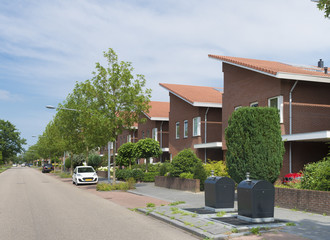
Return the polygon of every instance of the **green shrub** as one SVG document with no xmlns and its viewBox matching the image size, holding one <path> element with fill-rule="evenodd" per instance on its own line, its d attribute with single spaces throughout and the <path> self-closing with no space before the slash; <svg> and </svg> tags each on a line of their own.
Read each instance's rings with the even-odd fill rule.
<svg viewBox="0 0 330 240">
<path fill-rule="evenodd" d="M 238 183 L 246 178 L 246 172 L 249 172 L 252 179 L 256 179 L 265 180 L 274 183 L 278 177 L 282 166 L 284 150 L 284 144 L 281 136 L 280 121 L 278 110 L 275 108 L 265 107 L 242 107 L 232 113 L 228 123 L 228 126 L 225 130 L 226 145 L 227 145 L 226 161 L 228 172 L 232 179 Z"/>
<path fill-rule="evenodd" d="M 161 176 L 165 176 L 169 171 L 170 173 L 171 163 L 167 162 L 166 162 L 164 163 L 162 163 L 159 169 L 160 175 Z"/>
<path fill-rule="evenodd" d="M 84 161 L 86 160 L 86 156 L 83 154 L 76 154 L 78 155 L 73 155 L 72 161 L 73 167 L 73 169 L 78 166 L 82 166 Z"/>
<path fill-rule="evenodd" d="M 330 155 L 327 156 L 327 157 L 322 160 L 318 162 L 312 163 L 305 165 L 301 182 L 301 188 L 306 189 L 325 191 L 330 191 Z"/>
<path fill-rule="evenodd" d="M 141 169 L 134 169 L 130 172 L 132 172 L 132 177 L 137 181 L 142 181 L 144 177 L 144 173 L 145 174 Z"/>
<path fill-rule="evenodd" d="M 196 163 L 201 162 L 201 161 L 191 149 L 184 149 L 175 156 L 172 161 L 172 167 L 170 168 L 170 172 L 171 176 L 178 177 L 180 176 L 180 174 L 185 172 L 188 173 L 193 173 Z"/>
<path fill-rule="evenodd" d="M 227 168 L 224 162 L 222 161 L 209 161 L 208 163 L 204 165 L 204 168 L 206 172 L 207 176 L 211 176 L 212 175 L 211 173 L 212 169 L 214 172 L 214 176 L 220 176 L 225 177 L 223 176 L 229 177 L 229 175 L 227 171 Z"/>
<path fill-rule="evenodd" d="M 195 164 L 193 176 L 194 176 L 194 179 L 200 179 L 200 190 L 203 191 L 204 189 L 204 183 L 207 178 L 207 175 L 205 170 L 201 161 L 197 162 L 197 164 Z"/>
<path fill-rule="evenodd" d="M 99 183 L 97 184 L 96 189 L 98 191 L 110 191 L 119 190 L 126 191 L 130 189 L 134 189 L 135 188 L 135 184 L 131 184 L 133 183 L 131 179 L 130 181 L 126 182 L 124 182 L 117 184 Z"/>
<path fill-rule="evenodd" d="M 71 168 L 71 158 L 66 158 L 65 161 L 65 168 L 67 169 Z"/>
<path fill-rule="evenodd" d="M 94 167 L 92 168 L 96 169 L 101 166 L 102 160 L 100 156 L 95 154 L 91 154 L 90 156 L 89 154 L 88 161 L 88 165 Z"/>
<path fill-rule="evenodd" d="M 143 182 L 154 182 L 155 180 L 155 176 L 159 176 L 159 172 L 146 172 L 144 173 Z"/>
<path fill-rule="evenodd" d="M 181 173 L 179 177 L 181 178 L 190 179 L 194 179 L 194 174 L 192 173 Z"/>
</svg>

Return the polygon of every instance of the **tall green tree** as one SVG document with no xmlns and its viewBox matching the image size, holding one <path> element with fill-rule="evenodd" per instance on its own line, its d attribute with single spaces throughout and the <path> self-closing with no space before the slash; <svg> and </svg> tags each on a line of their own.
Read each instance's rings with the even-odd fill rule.
<svg viewBox="0 0 330 240">
<path fill-rule="evenodd" d="M 145 138 L 147 139 L 141 139 L 136 143 L 135 144 L 135 153 L 137 158 L 145 158 L 146 160 L 146 172 L 148 172 L 148 165 L 150 162 L 150 158 L 153 157 L 158 157 L 162 154 L 162 150 L 160 148 L 159 142 L 155 140 L 150 138 Z"/>
<path fill-rule="evenodd" d="M 318 1 L 317 8 L 318 6 L 319 10 L 324 11 L 324 16 L 327 18 L 329 18 L 330 14 L 330 0 L 318 0 L 317 3 Z"/>
<path fill-rule="evenodd" d="M 20 133 L 13 124 L 8 121 L 7 121 L 0 119 L 0 150 L 2 153 L 2 157 L 4 162 L 6 162 L 9 158 L 14 156 L 19 153 L 23 150 L 23 145 L 27 143 L 25 139 L 20 137 Z"/>
<path fill-rule="evenodd" d="M 283 161 L 284 149 L 284 144 L 281 137 L 280 120 L 278 110 L 274 108 L 252 107 L 242 107 L 232 113 L 225 131 L 225 135 L 227 148 L 226 157 L 226 163 L 229 175 L 238 183 L 246 178 L 246 172 L 249 172 L 252 179 L 266 180 L 272 183 L 274 183 L 279 176 Z"/>
<path fill-rule="evenodd" d="M 79 102 L 78 106 L 80 122 L 83 123 L 85 140 L 87 144 L 94 144 L 98 146 L 106 146 L 109 141 L 114 142 L 124 129 L 130 128 L 135 123 L 140 121 L 139 115 L 143 112 L 148 112 L 151 93 L 151 89 L 145 89 L 146 80 L 142 74 L 133 75 L 133 68 L 130 62 L 119 61 L 116 53 L 110 48 L 108 52 L 104 52 L 104 56 L 108 62 L 107 67 L 103 67 L 100 63 L 96 63 L 96 70 L 93 74 L 93 78 L 82 83 L 77 83 L 72 94 Z M 116 162 L 114 158 L 114 167 Z"/>
</svg>

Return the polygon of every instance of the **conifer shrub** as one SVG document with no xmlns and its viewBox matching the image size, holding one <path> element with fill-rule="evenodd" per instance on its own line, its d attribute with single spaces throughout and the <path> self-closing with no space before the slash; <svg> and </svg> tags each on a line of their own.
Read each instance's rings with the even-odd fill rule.
<svg viewBox="0 0 330 240">
<path fill-rule="evenodd" d="M 225 131 L 226 145 L 227 145 L 226 162 L 229 175 L 237 184 L 246 178 L 246 172 L 249 172 L 251 179 L 265 180 L 274 183 L 279 176 L 283 161 L 284 148 L 284 144 L 281 137 L 280 120 L 278 111 L 276 108 L 252 107 L 242 107 L 233 112 L 229 120 L 228 125 Z"/>
</svg>

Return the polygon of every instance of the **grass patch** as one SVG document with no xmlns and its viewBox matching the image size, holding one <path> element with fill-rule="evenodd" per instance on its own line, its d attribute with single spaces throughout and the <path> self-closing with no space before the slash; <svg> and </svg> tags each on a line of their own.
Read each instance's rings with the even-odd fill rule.
<svg viewBox="0 0 330 240">
<path fill-rule="evenodd" d="M 233 233 L 238 233 L 238 229 L 236 228 L 232 228 L 231 231 Z"/>
<path fill-rule="evenodd" d="M 157 206 L 153 203 L 147 203 L 146 206 L 147 207 L 149 208 Z"/>
<path fill-rule="evenodd" d="M 224 211 L 219 211 L 221 212 L 217 212 L 216 216 L 218 217 L 222 217 L 227 213 Z"/>
<path fill-rule="evenodd" d="M 0 173 L 4 172 L 5 171 L 10 168 L 12 167 L 9 165 L 8 166 L 4 165 L 2 166 L 0 166 Z"/>
<path fill-rule="evenodd" d="M 296 224 L 292 222 L 288 222 L 287 224 L 286 222 L 286 226 L 296 226 Z"/>
<path fill-rule="evenodd" d="M 124 182 L 117 184 L 99 183 L 97 184 L 96 189 L 98 191 L 110 191 L 119 190 L 126 191 L 131 189 L 135 189 L 135 183 L 131 182 L 127 181 L 129 182 Z"/>
<path fill-rule="evenodd" d="M 59 175 L 59 177 L 64 178 L 71 178 L 72 177 L 70 173 L 68 172 L 61 172 Z"/>
<path fill-rule="evenodd" d="M 180 204 L 184 204 L 187 202 L 183 201 L 178 201 L 168 204 L 170 206 L 176 206 Z"/>
<path fill-rule="evenodd" d="M 255 227 L 251 228 L 250 231 L 251 233 L 256 235 L 260 235 L 260 228 L 258 227 L 253 228 Z"/>
</svg>

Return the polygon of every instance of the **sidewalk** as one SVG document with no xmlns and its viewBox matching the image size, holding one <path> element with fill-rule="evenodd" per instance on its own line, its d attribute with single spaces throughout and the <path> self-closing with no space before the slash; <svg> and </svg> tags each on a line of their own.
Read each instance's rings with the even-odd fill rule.
<svg viewBox="0 0 330 240">
<path fill-rule="evenodd" d="M 317 240 L 324 240 L 329 239 L 330 227 L 330 217 L 316 214 L 275 207 L 275 219 L 279 219 L 291 223 L 295 223 L 295 226 L 288 226 L 284 223 L 263 225 L 253 225 L 246 227 L 237 227 L 240 233 L 232 233 L 233 227 L 234 226 L 210 219 L 218 217 L 214 214 L 198 214 L 184 210 L 191 208 L 200 208 L 204 207 L 204 192 L 196 193 L 158 187 L 154 186 L 154 183 L 137 183 L 136 189 L 125 192 L 118 191 L 108 192 L 102 192 L 96 191 L 95 185 L 83 185 L 77 187 L 88 191 L 114 203 L 132 209 L 138 209 L 139 211 L 192 233 L 204 239 L 214 239 L 257 240 L 304 240 L 308 239 Z M 257 227 L 264 228 L 260 230 L 261 235 L 251 235 L 247 236 L 242 234 L 247 233 L 253 228 Z M 186 203 L 173 206 L 167 204 L 180 201 Z M 146 207 L 147 203 L 154 203 L 156 207 L 148 208 Z M 72 184 L 72 179 L 57 179 Z M 232 213 L 221 217 L 230 217 L 238 213 Z M 107 182 L 107 179 L 100 179 L 100 182 Z M 235 208 L 237 208 L 237 203 L 235 200 Z"/>
<path fill-rule="evenodd" d="M 307 239 L 324 240 L 329 239 L 330 227 L 330 217 L 317 214 L 310 213 L 275 207 L 275 211 L 274 215 L 275 219 L 283 220 L 287 222 L 295 223 L 297 226 L 287 226 L 284 224 L 274 233 L 261 234 L 263 236 L 244 236 L 236 239 Z M 154 209 L 143 210 L 153 216 L 173 224 L 180 222 L 179 226 L 189 231 L 195 231 L 195 234 L 199 234 L 216 239 L 224 239 L 230 235 L 233 237 L 238 237 L 238 234 L 231 234 L 232 227 L 229 227 L 223 224 L 218 224 L 218 222 L 210 223 L 210 217 L 214 217 L 210 215 L 206 217 L 199 214 L 197 216 L 187 215 L 188 212 L 181 213 L 182 216 L 173 216 L 173 211 L 171 211 L 171 206 L 161 206 Z M 181 210 L 189 208 L 199 208 L 204 207 L 204 192 L 198 193 L 155 187 L 153 183 L 142 183 L 136 185 L 136 189 L 128 192 L 143 196 L 150 197 L 170 202 L 184 201 L 186 203 L 175 206 Z M 237 203 L 235 200 L 235 206 L 237 209 Z M 203 224 L 208 226 L 201 227 Z"/>
</svg>

